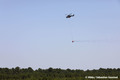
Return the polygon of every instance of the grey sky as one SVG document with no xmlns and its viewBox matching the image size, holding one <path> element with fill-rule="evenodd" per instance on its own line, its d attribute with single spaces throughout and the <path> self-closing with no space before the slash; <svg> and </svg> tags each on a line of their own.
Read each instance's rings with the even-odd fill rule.
<svg viewBox="0 0 120 80">
<path fill-rule="evenodd" d="M 119 68 L 120 66 L 119 62 L 120 60 L 120 6 L 120 2 L 117 0 L 58 0 L 60 1 L 54 0 L 0 0 L 0 67 L 9 67 L 9 68 L 18 66 L 21 67 L 32 67 L 33 69 L 42 68 L 47 68 L 51 67 L 56 68 L 62 68 L 67 69 L 65 68 L 78 69 L 94 69 L 102 67 L 105 68 Z M 75 17 L 70 18 L 72 19 L 67 19 L 65 18 L 65 14 L 69 14 L 70 13 L 74 13 Z M 72 43 L 72 40 L 75 40 L 79 42 Z M 84 40 L 88 40 L 88 42 L 84 42 Z M 82 42 L 79 41 L 81 40 Z"/>
</svg>

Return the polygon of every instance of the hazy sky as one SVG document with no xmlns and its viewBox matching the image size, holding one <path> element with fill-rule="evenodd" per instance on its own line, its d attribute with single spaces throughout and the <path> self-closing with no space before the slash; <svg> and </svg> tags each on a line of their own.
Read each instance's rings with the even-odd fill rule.
<svg viewBox="0 0 120 80">
<path fill-rule="evenodd" d="M 64 69 L 68 68 L 73 69 L 97 69 L 101 67 L 104 68 L 120 68 L 120 63 L 119 65 L 120 59 L 120 1 L 118 0 L 0 0 L 0 67 L 6 67 L 10 68 L 18 66 L 22 68 L 31 67 L 34 69 L 40 68 L 44 68 L 45 69 L 51 67 L 56 68 L 60 68 Z M 70 19 L 66 19 L 66 14 L 70 14 L 68 13 L 73 13 L 76 15 Z M 74 40 L 77 42 L 72 43 L 72 40 Z"/>
</svg>

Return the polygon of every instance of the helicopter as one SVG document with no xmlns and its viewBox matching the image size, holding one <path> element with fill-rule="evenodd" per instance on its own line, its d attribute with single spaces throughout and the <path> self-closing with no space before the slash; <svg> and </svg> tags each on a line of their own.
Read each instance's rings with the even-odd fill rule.
<svg viewBox="0 0 120 80">
<path fill-rule="evenodd" d="M 66 18 L 70 18 L 74 16 L 74 14 L 70 14 L 66 16 Z"/>
</svg>

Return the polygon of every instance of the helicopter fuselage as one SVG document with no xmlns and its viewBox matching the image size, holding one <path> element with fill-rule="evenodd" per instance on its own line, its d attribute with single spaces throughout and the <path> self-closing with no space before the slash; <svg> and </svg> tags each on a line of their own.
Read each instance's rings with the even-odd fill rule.
<svg viewBox="0 0 120 80">
<path fill-rule="evenodd" d="M 72 15 L 67 15 L 66 18 L 70 18 L 74 16 L 74 14 Z"/>
</svg>

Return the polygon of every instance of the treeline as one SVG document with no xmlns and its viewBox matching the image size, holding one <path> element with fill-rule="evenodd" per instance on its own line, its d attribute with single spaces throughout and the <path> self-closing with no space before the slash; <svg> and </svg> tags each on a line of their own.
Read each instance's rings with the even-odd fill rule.
<svg viewBox="0 0 120 80">
<path fill-rule="evenodd" d="M 86 70 L 86 71 L 78 69 L 75 70 L 71 69 L 66 69 L 54 68 L 56 69 L 49 67 L 51 68 L 45 69 L 41 69 L 41 68 L 34 70 L 30 67 L 26 68 L 14 67 L 16 68 L 10 68 L 12 69 L 6 68 L 0 68 L 0 80 L 88 80 L 84 77 L 87 76 L 117 76 L 119 77 L 120 75 L 120 68 L 115 69 L 114 67 L 114 69 L 110 68 L 105 69 L 105 68 L 96 69 L 90 70 Z M 119 80 L 120 80 L 120 78 L 116 79 Z M 113 80 L 111 79 L 110 79 L 108 80 Z M 107 80 L 106 78 L 105 80 Z"/>
</svg>

